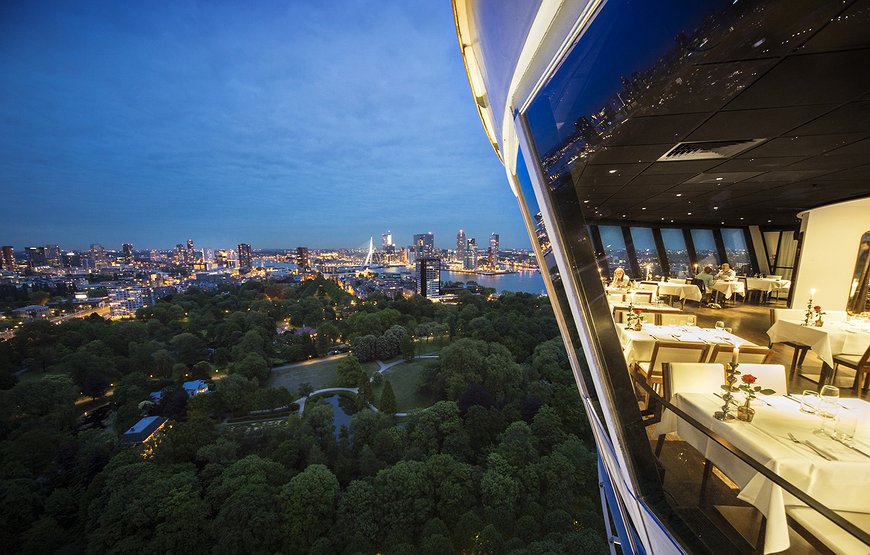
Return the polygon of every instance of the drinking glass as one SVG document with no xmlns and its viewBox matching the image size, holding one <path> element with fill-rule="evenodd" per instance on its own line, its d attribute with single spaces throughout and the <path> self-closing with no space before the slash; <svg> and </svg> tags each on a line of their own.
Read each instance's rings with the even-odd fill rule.
<svg viewBox="0 0 870 555">
<path fill-rule="evenodd" d="M 724 329 L 725 325 L 726 324 L 722 321 L 717 321 L 715 324 L 715 328 L 718 329 Z"/>
<path fill-rule="evenodd" d="M 726 333 L 731 334 L 732 332 L 732 328 L 730 327 L 726 327 L 724 328 L 723 328 Z"/>
<path fill-rule="evenodd" d="M 819 394 L 819 402 L 816 413 L 820 418 L 819 427 L 814 431 L 823 435 L 833 435 L 834 431 L 834 420 L 837 416 L 840 408 L 839 403 L 839 388 L 829 385 L 824 385 Z"/>
<path fill-rule="evenodd" d="M 805 413 L 812 414 L 816 413 L 819 402 L 819 393 L 813 390 L 803 390 L 800 410 Z"/>
<path fill-rule="evenodd" d="M 857 426 L 857 415 L 847 411 L 841 411 L 836 419 L 833 437 L 847 444 L 851 442 L 856 432 Z"/>
<path fill-rule="evenodd" d="M 696 324 L 696 316 L 694 315 L 689 315 L 687 318 L 687 324 L 691 326 L 695 326 Z"/>
</svg>

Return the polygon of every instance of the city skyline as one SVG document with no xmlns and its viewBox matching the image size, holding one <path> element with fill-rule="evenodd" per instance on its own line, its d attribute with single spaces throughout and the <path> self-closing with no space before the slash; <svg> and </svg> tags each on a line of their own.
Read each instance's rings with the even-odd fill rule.
<svg viewBox="0 0 870 555">
<path fill-rule="evenodd" d="M 275 3 L 195 7 L 173 4 L 149 10 L 109 3 L 101 7 L 56 3 L 50 7 L 8 3 L 0 9 L 0 23 L 5 39 L 0 55 L 5 80 L 0 89 L 0 182 L 9 211 L 0 226 L 0 243 L 16 245 L 51 244 L 63 236 L 67 248 L 84 249 L 93 242 L 167 248 L 188 235 L 207 245 L 234 245 L 243 240 L 261 248 L 353 246 L 388 228 L 400 239 L 420 232 L 416 223 L 425 215 L 428 229 L 445 238 L 456 234 L 456 220 L 475 221 L 485 233 L 498 229 L 506 246 L 529 247 L 515 203 L 471 105 L 449 5 L 407 6 L 402 3 L 347 6 L 340 10 L 302 2 L 286 6 Z"/>
</svg>

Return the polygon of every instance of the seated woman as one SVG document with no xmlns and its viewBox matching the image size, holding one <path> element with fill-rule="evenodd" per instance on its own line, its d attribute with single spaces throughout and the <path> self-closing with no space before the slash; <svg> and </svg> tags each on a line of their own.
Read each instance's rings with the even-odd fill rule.
<svg viewBox="0 0 870 555">
<path fill-rule="evenodd" d="M 736 279 L 736 272 L 729 267 L 731 266 L 727 263 L 723 263 L 720 268 L 720 270 L 715 276 L 716 280 L 728 281 L 732 281 Z"/>
<path fill-rule="evenodd" d="M 623 268 L 619 267 L 614 270 L 613 278 L 609 287 L 628 288 L 631 286 L 631 281 L 625 272 Z"/>
<path fill-rule="evenodd" d="M 707 265 L 701 273 L 695 275 L 694 278 L 699 280 L 703 282 L 708 291 L 712 285 L 714 281 L 713 269 L 711 265 Z"/>
</svg>

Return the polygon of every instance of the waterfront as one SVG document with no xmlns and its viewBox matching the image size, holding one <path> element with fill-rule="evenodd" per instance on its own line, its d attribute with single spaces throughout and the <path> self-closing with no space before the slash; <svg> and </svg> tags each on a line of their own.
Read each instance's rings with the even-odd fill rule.
<svg viewBox="0 0 870 555">
<path fill-rule="evenodd" d="M 546 290 L 540 272 L 535 270 L 531 270 L 495 275 L 487 275 L 442 270 L 441 275 L 442 284 L 448 281 L 459 282 L 466 282 L 473 281 L 482 286 L 495 289 L 499 293 L 506 291 L 513 292 L 523 292 L 535 294 L 545 294 Z M 402 267 L 390 267 L 376 270 L 385 273 L 413 273 L 413 270 Z"/>
</svg>

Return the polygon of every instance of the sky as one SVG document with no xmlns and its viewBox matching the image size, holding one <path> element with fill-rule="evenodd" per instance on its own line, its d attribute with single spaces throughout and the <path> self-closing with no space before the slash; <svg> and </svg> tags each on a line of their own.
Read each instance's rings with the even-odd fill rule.
<svg viewBox="0 0 870 555">
<path fill-rule="evenodd" d="M 358 247 L 390 229 L 398 245 L 409 245 L 413 233 L 433 231 L 437 247 L 452 248 L 459 227 L 483 245 L 491 232 L 500 233 L 502 246 L 529 248 L 520 213 L 501 166 L 482 129 L 463 68 L 449 1 L 408 2 L 404 0 L 286 1 L 29 2 L 9 0 L 0 5 L 0 243 L 17 247 L 46 244 L 75 249 L 97 242 L 114 249 L 129 241 L 139 248 L 166 248 L 192 238 L 197 246 L 220 248 L 246 242 L 256 248 Z"/>
</svg>

